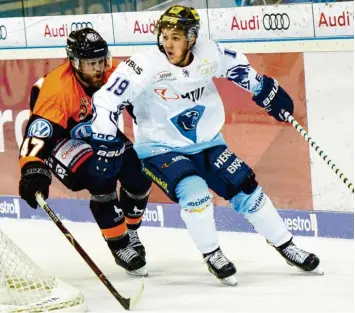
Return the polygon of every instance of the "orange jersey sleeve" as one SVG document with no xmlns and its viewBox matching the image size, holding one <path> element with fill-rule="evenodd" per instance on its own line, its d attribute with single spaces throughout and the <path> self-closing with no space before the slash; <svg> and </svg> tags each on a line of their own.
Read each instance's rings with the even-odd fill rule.
<svg viewBox="0 0 355 313">
<path fill-rule="evenodd" d="M 74 96 L 73 87 L 76 82 L 75 78 L 71 70 L 69 62 L 66 63 L 58 67 L 46 76 L 40 88 L 39 94 L 33 109 L 32 113 L 59 125 L 66 129 L 68 119 L 71 115 L 72 103 L 71 98 Z"/>
<path fill-rule="evenodd" d="M 71 115 L 73 101 L 72 100 L 75 89 L 73 85 L 75 78 L 71 70 L 69 62 L 66 63 L 56 68 L 45 77 L 38 80 L 34 85 L 31 92 L 31 102 L 30 100 L 31 115 L 26 130 L 23 142 L 20 149 L 20 153 L 19 162 L 21 167 L 30 162 L 38 161 L 43 162 L 53 148 L 57 139 L 64 136 L 66 131 L 69 116 Z"/>
</svg>

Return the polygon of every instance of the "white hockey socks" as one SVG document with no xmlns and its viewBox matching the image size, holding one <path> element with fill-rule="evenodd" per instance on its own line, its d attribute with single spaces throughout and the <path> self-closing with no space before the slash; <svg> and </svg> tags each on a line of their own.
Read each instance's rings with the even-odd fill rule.
<svg viewBox="0 0 355 313">
<path fill-rule="evenodd" d="M 264 192 L 265 201 L 261 208 L 255 212 L 243 214 L 247 219 L 253 226 L 256 232 L 262 235 L 272 244 L 277 247 L 283 244 L 288 241 L 292 238 L 292 234 L 288 230 L 285 224 L 272 203 L 268 196 Z"/>
<path fill-rule="evenodd" d="M 190 212 L 181 208 L 181 217 L 183 220 L 191 237 L 195 243 L 200 252 L 204 254 L 211 252 L 217 249 L 219 246 L 218 238 L 214 220 L 213 211 L 213 205 L 211 202 L 208 206 L 201 211 Z"/>
</svg>

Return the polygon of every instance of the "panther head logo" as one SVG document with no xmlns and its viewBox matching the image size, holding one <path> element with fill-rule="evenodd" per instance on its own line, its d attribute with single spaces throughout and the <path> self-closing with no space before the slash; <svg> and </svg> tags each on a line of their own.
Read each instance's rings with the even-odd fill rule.
<svg viewBox="0 0 355 313">
<path fill-rule="evenodd" d="M 178 118 L 177 123 L 186 131 L 191 131 L 195 129 L 197 125 L 198 119 L 200 115 L 200 114 L 198 111 L 194 110 L 181 114 Z"/>
<path fill-rule="evenodd" d="M 227 79 L 233 81 L 238 84 L 245 88 L 249 88 L 250 83 L 249 79 L 250 65 L 239 65 L 232 68 L 227 71 Z"/>
</svg>

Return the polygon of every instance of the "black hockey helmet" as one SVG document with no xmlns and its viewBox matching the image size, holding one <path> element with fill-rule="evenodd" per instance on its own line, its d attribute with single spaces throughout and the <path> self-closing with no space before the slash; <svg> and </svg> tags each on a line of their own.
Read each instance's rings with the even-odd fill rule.
<svg viewBox="0 0 355 313">
<path fill-rule="evenodd" d="M 71 32 L 68 37 L 67 40 L 66 50 L 68 58 L 75 61 L 75 66 L 78 70 L 80 59 L 92 59 L 96 58 L 105 57 L 107 61 L 111 62 L 111 59 L 107 43 L 101 36 L 98 32 L 93 29 L 89 28 L 84 28 L 79 30 Z"/>
<path fill-rule="evenodd" d="M 195 9 L 191 7 L 187 7 L 179 5 L 174 5 L 162 14 L 156 26 L 155 31 L 157 35 L 157 43 L 160 51 L 164 52 L 163 46 L 160 42 L 160 37 L 163 29 L 170 28 L 175 28 L 184 31 L 188 40 L 190 40 L 192 35 L 198 36 L 199 31 L 200 27 L 200 17 L 198 13 Z"/>
</svg>

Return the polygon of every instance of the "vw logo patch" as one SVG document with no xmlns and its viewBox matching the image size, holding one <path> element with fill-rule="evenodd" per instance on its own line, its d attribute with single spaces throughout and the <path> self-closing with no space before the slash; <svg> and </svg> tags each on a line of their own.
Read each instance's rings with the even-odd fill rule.
<svg viewBox="0 0 355 313">
<path fill-rule="evenodd" d="M 52 136 L 53 130 L 52 126 L 49 121 L 48 121 L 44 119 L 36 119 L 30 126 L 28 130 L 28 136 L 30 137 L 47 138 Z"/>
</svg>

